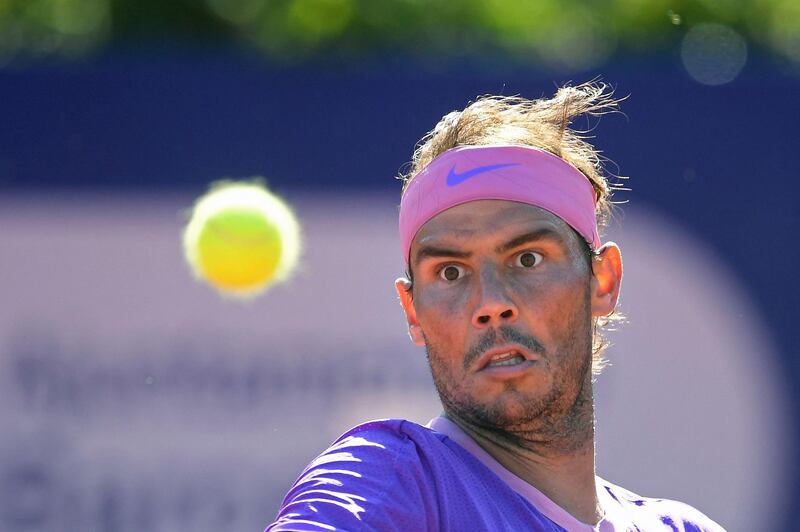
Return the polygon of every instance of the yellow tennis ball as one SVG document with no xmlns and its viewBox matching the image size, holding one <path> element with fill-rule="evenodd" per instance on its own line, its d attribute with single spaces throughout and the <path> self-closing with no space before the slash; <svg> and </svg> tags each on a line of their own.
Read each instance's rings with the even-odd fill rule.
<svg viewBox="0 0 800 532">
<path fill-rule="evenodd" d="M 300 230 L 296 217 L 287 205 L 258 182 L 229 182 L 213 184 L 210 191 L 196 201 L 189 221 L 183 232 L 183 246 L 186 259 L 196 277 L 207 282 L 225 296 L 248 299 L 261 293 L 274 282 L 285 280 L 297 265 L 300 249 Z"/>
</svg>

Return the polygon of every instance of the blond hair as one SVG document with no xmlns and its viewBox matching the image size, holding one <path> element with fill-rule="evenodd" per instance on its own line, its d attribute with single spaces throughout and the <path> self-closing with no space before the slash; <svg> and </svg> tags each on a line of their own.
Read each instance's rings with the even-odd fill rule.
<svg viewBox="0 0 800 532">
<path fill-rule="evenodd" d="M 624 188 L 616 182 L 611 182 L 605 173 L 600 152 L 586 140 L 589 129 L 582 131 L 569 128 L 572 121 L 579 116 L 597 116 L 617 111 L 619 101 L 613 97 L 613 90 L 606 84 L 590 82 L 576 86 L 563 86 L 552 98 L 531 100 L 518 96 L 482 96 L 461 111 L 454 111 L 444 116 L 435 127 L 420 140 L 416 147 L 408 171 L 400 176 L 404 193 L 413 178 L 444 151 L 461 146 L 500 145 L 524 145 L 543 149 L 569 162 L 584 174 L 593 186 L 596 196 L 596 216 L 599 231 L 606 226 L 611 215 L 611 192 Z M 592 370 L 596 376 L 607 363 L 602 354 L 609 345 L 602 331 L 623 318 L 616 312 L 609 316 L 595 319 L 593 325 L 593 353 Z"/>
</svg>

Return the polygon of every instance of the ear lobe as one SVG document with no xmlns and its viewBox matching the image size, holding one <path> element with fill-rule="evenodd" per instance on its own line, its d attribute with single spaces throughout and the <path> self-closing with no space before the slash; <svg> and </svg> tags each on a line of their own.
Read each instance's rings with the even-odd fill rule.
<svg viewBox="0 0 800 532">
<path fill-rule="evenodd" d="M 418 346 L 425 346 L 426 342 L 416 315 L 416 311 L 414 307 L 413 298 L 411 290 L 412 282 L 406 278 L 402 277 L 395 280 L 395 287 L 399 297 L 401 305 L 405 313 L 407 319 L 409 336 L 413 343 Z"/>
<path fill-rule="evenodd" d="M 613 242 L 607 242 L 598 251 L 598 258 L 592 260 L 593 279 L 591 285 L 592 290 L 591 297 L 591 304 L 592 316 L 596 317 L 607 316 L 613 312 L 617 304 L 622 281 L 623 269 L 620 248 Z"/>
</svg>

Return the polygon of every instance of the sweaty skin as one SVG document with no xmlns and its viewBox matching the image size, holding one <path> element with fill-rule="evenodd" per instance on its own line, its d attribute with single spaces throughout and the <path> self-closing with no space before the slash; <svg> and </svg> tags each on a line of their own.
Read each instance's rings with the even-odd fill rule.
<svg viewBox="0 0 800 532">
<path fill-rule="evenodd" d="M 602 517 L 595 490 L 594 415 L 591 366 L 593 318 L 610 314 L 616 305 L 623 268 L 618 247 L 612 243 L 604 245 L 593 260 L 577 233 L 557 216 L 536 206 L 503 200 L 480 200 L 453 207 L 434 217 L 423 226 L 412 243 L 409 266 L 414 280 L 400 279 L 395 283 L 409 323 L 409 334 L 416 345 L 425 346 L 435 385 L 447 416 L 506 468 L 532 485 L 578 519 L 595 525 Z"/>
</svg>

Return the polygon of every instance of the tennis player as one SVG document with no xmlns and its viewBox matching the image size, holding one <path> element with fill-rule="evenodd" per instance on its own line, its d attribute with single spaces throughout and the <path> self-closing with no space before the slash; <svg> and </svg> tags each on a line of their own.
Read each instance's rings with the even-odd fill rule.
<svg viewBox="0 0 800 532">
<path fill-rule="evenodd" d="M 603 327 L 615 314 L 623 272 L 620 250 L 614 242 L 602 242 L 599 230 L 607 219 L 612 186 L 605 177 L 596 150 L 569 126 L 575 117 L 614 111 L 616 103 L 606 86 L 591 84 L 561 88 L 552 99 L 528 100 L 516 97 L 486 97 L 444 117 L 416 148 L 399 207 L 400 241 L 408 275 L 395 282 L 413 343 L 424 346 L 444 413 L 425 426 L 401 419 L 374 421 L 352 428 L 307 467 L 287 495 L 270 531 L 719 531 L 723 529 L 699 511 L 681 502 L 638 496 L 595 475 L 593 378 L 603 367 Z"/>
</svg>

